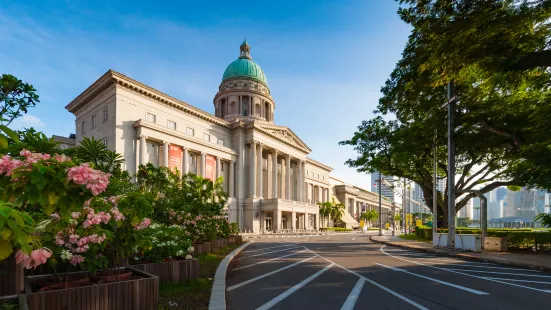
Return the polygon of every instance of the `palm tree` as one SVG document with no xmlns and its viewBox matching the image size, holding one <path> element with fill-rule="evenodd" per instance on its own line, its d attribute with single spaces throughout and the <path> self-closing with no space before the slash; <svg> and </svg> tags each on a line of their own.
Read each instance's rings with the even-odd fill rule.
<svg viewBox="0 0 551 310">
<path fill-rule="evenodd" d="M 551 227 L 551 214 L 541 213 L 540 214 L 535 217 L 534 216 L 534 221 L 540 221 L 543 227 Z"/>
<path fill-rule="evenodd" d="M 330 213 L 330 215 L 334 222 L 341 220 L 342 216 L 343 216 L 345 211 L 345 207 L 344 205 L 340 203 L 336 203 L 334 198 L 332 198 Z"/>
<path fill-rule="evenodd" d="M 331 212 L 332 204 L 329 202 L 318 202 L 317 204 L 319 207 L 319 215 L 320 215 L 322 219 L 322 223 L 324 223 L 328 216 L 330 216 Z"/>
<path fill-rule="evenodd" d="M 87 162 L 92 164 L 95 169 L 101 170 L 105 172 L 112 172 L 119 169 L 124 160 L 121 154 L 111 151 L 107 148 L 101 140 L 96 140 L 93 136 L 91 139 L 87 137 L 83 137 L 83 139 L 78 147 L 76 147 L 76 154 L 78 158 L 83 162 Z"/>
</svg>

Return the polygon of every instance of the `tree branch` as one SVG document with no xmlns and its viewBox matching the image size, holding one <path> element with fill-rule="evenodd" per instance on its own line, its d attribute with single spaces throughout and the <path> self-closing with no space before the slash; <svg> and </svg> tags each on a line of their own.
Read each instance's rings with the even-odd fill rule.
<svg viewBox="0 0 551 310">
<path fill-rule="evenodd" d="M 486 120 L 479 120 L 479 124 L 481 124 L 483 128 L 489 131 L 498 135 L 503 136 L 512 140 L 514 148 L 515 147 L 519 147 L 522 143 L 519 138 L 515 135 L 508 132 L 504 129 L 491 124 Z"/>
<path fill-rule="evenodd" d="M 481 156 L 472 161 L 463 168 L 463 172 L 458 182 L 457 183 L 455 188 L 458 189 L 463 183 L 468 173 L 472 168 L 475 165 L 480 161 L 481 161 L 484 155 L 481 155 Z"/>
<path fill-rule="evenodd" d="M 476 172 L 471 176 L 461 185 L 466 186 L 474 179 L 474 178 L 481 174 L 484 170 L 488 169 L 491 164 L 496 161 L 496 158 L 493 158 L 483 167 L 478 171 Z M 485 177 L 491 170 L 489 170 L 485 176 L 481 178 L 481 179 Z M 459 189 L 457 186 L 456 189 Z"/>
</svg>

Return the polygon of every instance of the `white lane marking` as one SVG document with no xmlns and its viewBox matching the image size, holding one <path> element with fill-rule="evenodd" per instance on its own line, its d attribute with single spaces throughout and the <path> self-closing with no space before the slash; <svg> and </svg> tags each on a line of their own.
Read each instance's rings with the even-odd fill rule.
<svg viewBox="0 0 551 310">
<path fill-rule="evenodd" d="M 296 246 L 298 247 L 291 248 L 287 248 L 274 251 L 263 253 L 252 255 L 244 257 L 240 257 L 239 259 L 244 259 L 259 256 L 265 255 L 269 254 L 283 251 L 296 249 L 298 248 L 302 248 L 302 246 Z"/>
<path fill-rule="evenodd" d="M 402 260 L 419 265 L 426 266 L 430 268 L 447 271 L 453 273 L 459 274 L 467 276 L 486 280 L 490 281 L 523 288 L 547 293 L 551 293 L 551 291 L 550 290 L 546 290 L 538 289 L 531 287 L 515 284 L 488 278 L 465 273 L 451 270 L 430 265 L 402 258 L 386 253 L 383 249 L 385 246 L 384 244 L 380 249 L 380 251 L 389 256 L 398 259 Z"/>
<path fill-rule="evenodd" d="M 302 281 L 294 286 L 271 300 L 263 305 L 257 308 L 257 310 L 265 310 L 269 309 L 292 294 L 296 291 L 316 278 L 334 266 L 334 264 L 329 264 L 329 265 Z"/>
<path fill-rule="evenodd" d="M 430 259 L 431 262 L 434 261 L 448 262 L 465 264 L 472 265 L 485 265 L 496 266 L 496 264 L 492 263 L 487 263 L 473 262 L 469 262 L 458 259 L 454 260 L 450 259 L 442 259 L 438 256 L 434 257 L 436 258 L 431 258 L 427 258 L 427 261 Z M 388 253 L 390 252 L 385 252 Z"/>
<path fill-rule="evenodd" d="M 360 274 L 334 262 L 310 250 L 312 253 L 317 255 L 321 258 L 353 274 L 378 287 L 389 293 L 402 300 L 410 304 L 419 309 L 425 310 L 429 310 L 429 309 L 398 293 L 393 291 L 390 289 Z"/>
<path fill-rule="evenodd" d="M 265 263 L 283 258 L 293 256 L 307 251 L 309 250 L 301 250 L 303 251 L 296 252 L 286 255 L 283 256 L 270 259 L 256 263 L 245 266 L 239 267 L 231 270 L 234 271 L 250 267 Z"/>
<path fill-rule="evenodd" d="M 489 295 L 489 293 L 473 289 L 447 282 L 433 278 L 414 273 L 397 267 L 388 266 L 383 264 L 373 262 L 376 264 L 383 267 L 393 270 L 393 271 L 402 272 L 419 277 L 425 279 L 433 281 L 441 284 L 446 285 L 462 290 L 479 295 Z"/>
<path fill-rule="evenodd" d="M 255 252 L 269 249 L 285 247 L 289 247 L 296 246 L 296 244 L 288 244 L 290 245 L 285 245 L 270 247 L 258 249 L 246 251 L 241 252 L 244 253 Z"/>
<path fill-rule="evenodd" d="M 484 277 L 487 279 L 494 279 L 507 281 L 522 282 L 532 283 L 547 284 L 551 284 L 551 282 L 537 281 L 530 280 L 512 279 L 506 278 L 502 278 Z"/>
<path fill-rule="evenodd" d="M 293 267 L 307 261 L 317 257 L 316 255 L 313 256 L 303 260 L 284 267 L 265 274 L 251 279 L 238 284 L 232 286 L 227 289 L 227 292 L 245 285 L 256 281 L 274 274 L 279 272 Z"/>
<path fill-rule="evenodd" d="M 547 278 L 551 278 L 551 276 L 542 275 L 526 274 L 515 273 L 503 272 L 488 271 L 480 270 L 457 269 L 454 268 L 445 268 L 443 269 L 450 270 L 467 272 L 482 273 L 494 274 L 513 275 L 527 277 L 532 277 Z"/>
<path fill-rule="evenodd" d="M 352 241 L 356 240 L 356 238 L 352 238 Z"/>
<path fill-rule="evenodd" d="M 350 293 L 347 299 L 341 308 L 341 310 L 353 310 L 359 296 L 366 280 L 362 278 L 360 278 L 353 289 Z"/>
<path fill-rule="evenodd" d="M 480 266 L 466 265 L 454 263 L 435 263 L 439 265 L 454 266 L 458 266 L 470 268 L 483 268 L 494 269 L 513 270 L 530 272 L 541 273 L 541 271 L 536 270 L 522 269 L 514 268 L 502 267 L 484 266 Z"/>
</svg>

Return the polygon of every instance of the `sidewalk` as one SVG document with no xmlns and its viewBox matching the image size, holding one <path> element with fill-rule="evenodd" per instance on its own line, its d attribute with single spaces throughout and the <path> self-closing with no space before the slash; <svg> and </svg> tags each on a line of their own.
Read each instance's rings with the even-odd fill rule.
<svg viewBox="0 0 551 310">
<path fill-rule="evenodd" d="M 427 243 L 418 241 L 405 240 L 396 236 L 371 236 L 370 240 L 381 244 L 425 252 L 434 253 L 445 256 L 456 257 L 464 259 L 503 264 L 518 267 L 541 270 L 551 271 L 551 255 L 545 254 L 526 254 L 510 252 L 497 252 L 491 251 L 479 253 L 458 251 L 433 247 L 431 243 Z"/>
<path fill-rule="evenodd" d="M 272 238 L 277 238 L 300 237 L 305 237 L 326 236 L 330 235 L 332 236 L 339 235 L 362 234 L 364 233 L 360 231 L 354 231 L 350 232 L 326 232 L 298 233 L 264 234 L 252 234 L 254 233 L 246 234 L 242 233 L 239 235 L 243 236 L 243 239 Z"/>
</svg>

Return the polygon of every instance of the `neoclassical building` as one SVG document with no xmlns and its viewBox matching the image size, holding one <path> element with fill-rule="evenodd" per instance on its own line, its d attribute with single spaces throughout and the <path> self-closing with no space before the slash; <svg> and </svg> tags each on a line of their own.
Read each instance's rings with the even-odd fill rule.
<svg viewBox="0 0 551 310">
<path fill-rule="evenodd" d="M 275 102 L 271 95 L 266 76 L 260 66 L 251 59 L 249 44 L 245 40 L 241 45 L 238 59 L 229 64 L 225 71 L 219 88 L 213 100 L 214 115 L 173 97 L 113 70 L 108 71 L 65 107 L 76 116 L 76 145 L 85 136 L 100 139 L 111 149 L 123 155 L 125 160 L 124 168 L 134 175 L 140 164 L 151 163 L 156 166 L 176 168 L 183 173 L 191 172 L 212 179 L 223 177 L 225 190 L 230 194 L 227 210 L 230 221 L 239 223 L 241 229 L 255 231 L 314 230 L 319 228 L 320 220 L 317 202 L 329 201 L 334 198 L 347 206 L 344 219 L 348 227 L 358 223 L 353 219 L 364 208 L 374 207 L 377 203 L 373 193 L 367 195 L 365 190 L 353 187 L 330 177 L 332 168 L 308 157 L 311 150 L 290 128 L 274 124 Z M 384 206 L 389 211 L 392 205 L 385 199 Z"/>
</svg>

